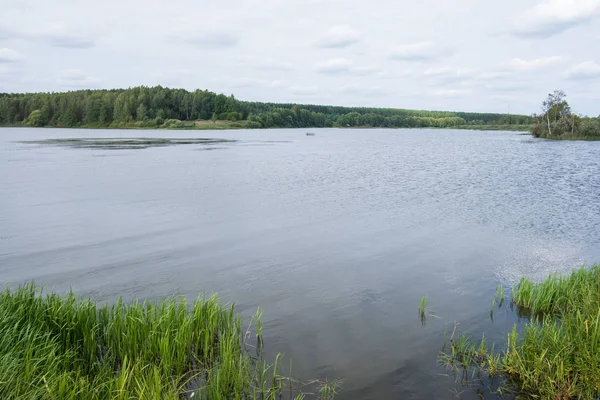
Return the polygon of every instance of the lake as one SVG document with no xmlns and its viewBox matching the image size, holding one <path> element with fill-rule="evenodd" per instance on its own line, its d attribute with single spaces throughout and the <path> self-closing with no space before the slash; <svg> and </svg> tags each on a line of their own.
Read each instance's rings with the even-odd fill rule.
<svg viewBox="0 0 600 400">
<path fill-rule="evenodd" d="M 457 388 L 436 361 L 446 331 L 460 321 L 459 330 L 480 337 L 483 332 L 501 347 L 516 318 L 505 306 L 490 319 L 490 305 L 498 283 L 510 287 L 523 276 L 536 279 L 600 261 L 600 142 L 547 141 L 519 133 L 440 130 L 329 129 L 210 131 L 143 131 L 0 128 L 0 282 L 17 284 L 32 280 L 47 287 L 109 302 L 117 299 L 158 299 L 175 294 L 190 297 L 217 292 L 225 302 L 235 302 L 243 316 L 251 316 L 259 305 L 263 310 L 264 335 L 267 357 L 282 352 L 293 359 L 293 375 L 303 380 L 326 377 L 345 379 L 340 399 L 403 399 L 452 398 L 458 389 L 464 399 L 479 399 L 472 388 Z M 218 138 L 236 140 L 129 149 L 94 148 L 21 142 L 47 138 Z M 422 295 L 435 314 L 422 326 L 417 310 Z"/>
</svg>

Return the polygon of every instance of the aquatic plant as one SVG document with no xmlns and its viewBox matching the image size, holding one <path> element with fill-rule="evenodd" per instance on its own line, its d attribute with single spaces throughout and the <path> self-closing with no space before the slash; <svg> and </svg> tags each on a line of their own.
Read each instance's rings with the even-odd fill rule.
<svg viewBox="0 0 600 400">
<path fill-rule="evenodd" d="M 319 383 L 320 388 L 319 389 L 319 398 L 323 400 L 333 400 L 338 393 L 340 389 L 341 381 L 337 380 L 329 380 L 325 379 Z"/>
<path fill-rule="evenodd" d="M 249 332 L 256 332 L 257 348 L 263 346 L 259 310 L 252 320 L 257 326 L 242 330 L 242 319 L 235 314 L 233 306 L 222 305 L 216 297 L 199 298 L 189 305 L 183 298 L 171 298 L 158 302 L 136 302 L 125 304 L 119 299 L 114 305 L 97 306 L 94 301 L 77 299 L 72 293 L 62 296 L 52 293 L 44 295 L 33 283 L 12 290 L 8 289 L 0 294 L 0 399 L 179 399 L 183 397 L 201 399 L 252 399 L 271 400 L 278 399 L 284 391 L 292 398 L 302 399 L 304 395 L 292 387 L 293 381 L 282 370 L 281 355 L 277 356 L 272 365 L 260 357 L 252 357 L 248 350 Z M 327 399 L 332 390 L 327 390 Z"/>
<path fill-rule="evenodd" d="M 422 296 L 419 303 L 418 311 L 421 318 L 425 318 L 426 317 L 427 303 L 427 298 L 426 296 Z"/>
<path fill-rule="evenodd" d="M 471 370 L 489 377 L 500 375 L 506 379 L 500 390 L 529 398 L 548 399 L 597 399 L 600 392 L 600 265 L 589 268 L 581 268 L 566 276 L 551 275 L 544 281 L 537 284 L 524 278 L 514 290 L 512 302 L 517 308 L 517 312 L 529 318 L 529 322 L 524 325 L 521 333 L 516 324 L 509 334 L 505 352 L 485 351 L 486 346 L 483 342 L 476 348 L 469 339 L 460 337 L 451 343 L 451 351 L 440 355 L 439 362 L 456 371 L 458 365 L 464 371 Z"/>
<path fill-rule="evenodd" d="M 505 299 L 505 295 L 504 288 L 502 284 L 499 284 L 496 289 L 496 298 L 498 301 L 499 307 L 501 307 Z"/>
</svg>

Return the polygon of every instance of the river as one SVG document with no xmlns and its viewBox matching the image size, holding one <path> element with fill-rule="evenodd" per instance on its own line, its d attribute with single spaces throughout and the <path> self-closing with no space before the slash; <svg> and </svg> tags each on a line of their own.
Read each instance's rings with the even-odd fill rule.
<svg viewBox="0 0 600 400">
<path fill-rule="evenodd" d="M 439 130 L 332 129 L 209 131 L 143 131 L 0 128 L 0 283 L 17 284 L 32 280 L 61 292 L 69 290 L 102 301 L 161 298 L 171 295 L 195 296 L 217 292 L 225 302 L 234 302 L 245 317 L 262 307 L 266 352 L 271 356 L 280 351 L 293 359 L 293 375 L 304 380 L 326 377 L 345 379 L 340 399 L 403 399 L 452 398 L 457 387 L 436 362 L 445 330 L 460 322 L 459 330 L 503 342 L 516 317 L 504 306 L 491 321 L 490 306 L 497 284 L 511 285 L 523 276 L 535 279 L 600 261 L 600 142 L 546 141 L 518 133 Z M 130 149 L 81 148 L 25 143 L 21 141 L 66 138 L 160 137 L 165 138 L 204 137 L 236 140 L 231 142 Z M 423 327 L 416 312 L 422 295 L 435 314 Z M 479 399 L 473 390 L 463 387 L 465 399 Z"/>
</svg>

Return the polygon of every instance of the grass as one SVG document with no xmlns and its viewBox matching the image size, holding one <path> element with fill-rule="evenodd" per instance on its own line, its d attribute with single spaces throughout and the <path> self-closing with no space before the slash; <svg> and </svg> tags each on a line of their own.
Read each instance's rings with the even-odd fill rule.
<svg viewBox="0 0 600 400">
<path fill-rule="evenodd" d="M 276 400 L 286 393 L 288 398 L 302 399 L 307 397 L 293 386 L 294 381 L 282 372 L 282 359 L 280 354 L 271 365 L 260 357 L 263 342 L 260 322 L 261 310 L 257 311 L 246 330 L 242 325 L 242 319 L 235 314 L 233 306 L 222 305 L 216 297 L 199 298 L 191 304 L 180 298 L 170 298 L 163 301 L 125 304 L 119 299 L 116 304 L 99 307 L 91 300 L 77 299 L 72 293 L 62 296 L 52 293 L 44 295 L 33 283 L 0 293 L 0 399 L 179 399 L 192 397 L 196 399 L 249 399 Z M 326 382 L 320 386 L 323 399 L 329 399 L 337 389 L 337 383 Z M 252 335 L 256 335 L 256 346 L 250 345 Z M 250 354 L 250 348 L 256 348 L 257 358 Z"/>
<path fill-rule="evenodd" d="M 451 369 L 466 371 L 471 369 L 490 377 L 501 375 L 505 378 L 504 390 L 511 390 L 515 395 L 526 398 L 562 400 L 573 399 L 598 399 L 600 392 L 600 265 L 575 270 L 568 276 L 551 275 L 544 282 L 535 283 L 523 278 L 513 290 L 511 304 L 521 316 L 529 317 L 529 321 L 520 333 L 516 324 L 508 335 L 507 348 L 502 352 L 488 351 L 483 340 L 477 347 L 468 338 L 451 341 L 451 352 L 441 354 L 440 361 Z"/>
</svg>

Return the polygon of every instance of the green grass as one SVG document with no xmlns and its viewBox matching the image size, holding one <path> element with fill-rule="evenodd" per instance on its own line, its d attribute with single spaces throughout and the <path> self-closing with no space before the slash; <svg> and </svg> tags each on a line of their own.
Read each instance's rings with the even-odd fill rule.
<svg viewBox="0 0 600 400">
<path fill-rule="evenodd" d="M 508 335 L 507 348 L 501 353 L 492 351 L 483 352 L 484 344 L 477 348 L 467 339 L 451 340 L 451 351 L 440 355 L 440 361 L 455 371 L 458 365 L 464 371 L 474 369 L 490 377 L 501 375 L 506 378 L 505 390 L 511 389 L 515 394 L 524 398 L 545 399 L 596 399 L 600 393 L 600 265 L 589 268 L 581 268 L 566 276 L 552 275 L 538 284 L 523 278 L 513 292 L 511 303 L 520 315 L 530 319 L 520 333 L 516 324 Z"/>
<path fill-rule="evenodd" d="M 273 365 L 260 358 L 262 339 L 259 310 L 245 329 L 242 325 L 242 319 L 235 314 L 233 306 L 223 306 L 216 297 L 199 298 L 191 304 L 180 298 L 170 298 L 163 301 L 125 304 L 119 299 L 116 304 L 99 307 L 91 300 L 77 299 L 72 293 L 64 296 L 52 293 L 45 295 L 32 283 L 0 294 L 0 399 L 179 399 L 183 398 L 206 399 L 250 399 L 273 400 L 285 393 L 291 398 L 301 399 L 307 397 L 291 385 L 294 381 L 282 372 L 281 355 L 277 356 Z M 320 385 L 326 399 L 338 389 L 329 382 Z M 256 335 L 256 346 L 250 346 L 252 335 Z M 256 347 L 257 358 L 251 355 L 249 349 Z"/>
</svg>

